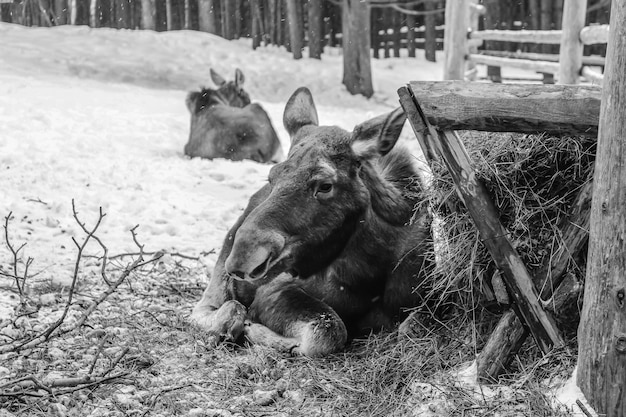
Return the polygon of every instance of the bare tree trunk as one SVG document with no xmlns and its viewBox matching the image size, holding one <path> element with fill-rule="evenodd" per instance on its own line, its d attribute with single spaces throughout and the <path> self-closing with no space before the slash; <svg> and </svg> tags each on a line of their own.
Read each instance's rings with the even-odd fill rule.
<svg viewBox="0 0 626 417">
<path fill-rule="evenodd" d="M 415 35 L 415 30 L 416 20 L 414 15 L 406 15 L 406 20 L 408 32 L 407 33 L 407 42 L 408 56 L 413 58 L 416 56 Z"/>
<path fill-rule="evenodd" d="M 76 25 L 77 15 L 77 1 L 79 0 L 69 0 L 69 5 L 68 3 L 69 8 L 70 18 L 70 24 L 72 25 Z"/>
<path fill-rule="evenodd" d="M 371 45 L 374 59 L 380 59 L 380 35 L 379 37 L 381 15 L 380 8 L 375 8 L 371 10 Z"/>
<path fill-rule="evenodd" d="M 432 62 L 436 62 L 436 51 L 437 47 L 436 34 L 436 16 L 431 13 L 424 15 L 425 32 L 424 35 L 424 40 L 425 60 Z M 432 2 L 426 2 L 424 5 L 426 11 L 431 11 L 435 10 L 436 4 Z"/>
<path fill-rule="evenodd" d="M 283 13 L 283 0 L 277 0 L 276 7 L 275 21 L 276 29 L 276 39 L 277 45 L 281 46 L 285 45 L 289 51 L 289 45 L 286 45 L 285 39 L 285 35 Z"/>
<path fill-rule="evenodd" d="M 184 0 L 184 18 L 183 29 L 188 30 L 190 29 L 191 23 L 191 12 L 190 7 L 189 0 Z"/>
<path fill-rule="evenodd" d="M 98 17 L 97 13 L 98 7 L 98 0 L 90 0 L 89 17 L 90 26 L 94 28 L 98 27 Z"/>
<path fill-rule="evenodd" d="M 402 37 L 401 33 L 402 19 L 403 15 L 395 10 L 392 11 L 393 33 L 393 45 L 394 57 L 398 58 L 400 57 L 401 41 Z"/>
<path fill-rule="evenodd" d="M 234 0 L 221 0 L 222 10 L 222 36 L 226 39 L 230 40 L 234 39 L 235 24 L 234 20 L 235 16 Z"/>
<path fill-rule="evenodd" d="M 300 28 L 302 24 L 302 15 L 299 15 L 298 11 L 299 11 L 295 1 L 287 0 L 286 4 L 287 8 L 288 22 L 290 38 L 290 43 L 294 59 L 302 59 L 302 54 L 303 40 L 301 36 Z"/>
<path fill-rule="evenodd" d="M 170 32 L 173 28 L 173 15 L 172 0 L 165 0 L 166 8 L 166 30 Z"/>
<path fill-rule="evenodd" d="M 393 22 L 392 9 L 386 7 L 383 12 L 383 32 L 384 30 L 383 38 L 384 58 L 391 58 L 391 49 L 389 43 L 389 39 L 390 37 L 388 31 L 389 27 L 393 27 Z"/>
<path fill-rule="evenodd" d="M 257 48 L 261 45 L 262 36 L 263 32 L 263 20 L 260 7 L 260 0 L 250 0 L 251 27 L 252 44 L 253 50 Z"/>
<path fill-rule="evenodd" d="M 342 30 L 343 36 L 343 64 L 344 70 L 343 79 L 343 83 L 351 94 L 361 94 L 367 97 L 371 97 L 373 93 L 370 56 L 370 10 L 368 5 L 358 0 L 343 0 L 342 20 L 343 20 Z"/>
<path fill-rule="evenodd" d="M 558 29 L 557 30 L 562 28 L 562 20 L 563 10 L 564 0 L 554 0 L 553 7 L 554 17 L 555 29 Z"/>
<path fill-rule="evenodd" d="M 198 8 L 199 30 L 210 33 L 217 34 L 216 19 L 215 0 L 198 0 Z"/>
<path fill-rule="evenodd" d="M 622 417 L 626 415 L 626 284 L 626 219 L 623 214 L 626 203 L 626 150 L 622 144 L 626 135 L 626 97 L 623 93 L 626 89 L 626 61 L 623 54 L 626 49 L 626 27 L 622 24 L 626 19 L 626 2 L 613 0 L 612 4 L 610 29 L 603 85 L 596 163 L 595 168 L 588 257 L 583 306 L 578 332 L 579 347 L 578 352 L 577 384 L 598 414 L 610 417 Z"/>
<path fill-rule="evenodd" d="M 234 0 L 233 9 L 234 16 L 233 39 L 240 39 L 242 32 L 242 15 L 241 0 Z"/>
<path fill-rule="evenodd" d="M 322 6 L 322 0 L 308 0 L 308 35 L 309 57 L 311 58 L 320 59 L 323 51 L 323 29 Z"/>
<path fill-rule="evenodd" d="M 155 0 L 141 0 L 141 25 L 142 29 L 149 30 L 156 30 L 156 13 Z"/>
</svg>

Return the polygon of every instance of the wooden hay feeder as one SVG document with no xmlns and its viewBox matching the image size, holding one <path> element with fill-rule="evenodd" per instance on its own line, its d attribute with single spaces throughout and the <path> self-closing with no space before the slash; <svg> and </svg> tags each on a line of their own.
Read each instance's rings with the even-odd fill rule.
<svg viewBox="0 0 626 417">
<path fill-rule="evenodd" d="M 479 380 L 493 380 L 503 369 L 530 332 L 539 347 L 544 353 L 563 344 L 563 340 L 552 316 L 544 307 L 545 299 L 556 303 L 567 298 L 560 294 L 569 254 L 579 252 L 587 241 L 592 191 L 591 182 L 581 188 L 569 213 L 569 221 L 560 229 L 565 245 L 533 279 L 508 238 L 507 233 L 499 220 L 500 216 L 484 185 L 477 177 L 468 154 L 455 130 L 470 130 L 525 133 L 529 134 L 544 133 L 552 136 L 571 135 L 596 137 L 598 132 L 601 92 L 600 88 L 591 86 L 465 83 L 459 81 L 413 82 L 398 90 L 401 103 L 429 164 L 440 158 L 447 168 L 454 182 L 456 189 L 480 235 L 482 241 L 502 275 L 513 304 L 513 310 L 503 315 L 477 359 Z M 549 278 L 551 285 L 545 285 Z"/>
</svg>

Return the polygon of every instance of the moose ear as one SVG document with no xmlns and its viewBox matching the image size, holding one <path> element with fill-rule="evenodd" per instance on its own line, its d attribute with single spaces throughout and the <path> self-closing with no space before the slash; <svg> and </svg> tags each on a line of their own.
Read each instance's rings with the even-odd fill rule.
<svg viewBox="0 0 626 417">
<path fill-rule="evenodd" d="M 220 87 L 226 83 L 226 80 L 220 75 L 211 68 L 210 71 L 210 75 L 212 80 L 216 86 Z"/>
<path fill-rule="evenodd" d="M 245 81 L 245 77 L 242 71 L 238 68 L 235 71 L 235 85 L 237 86 L 241 86 L 243 85 Z"/>
<path fill-rule="evenodd" d="M 292 95 L 287 102 L 283 118 L 283 124 L 292 139 L 297 132 L 304 126 L 309 125 L 318 125 L 318 116 L 311 92 L 305 87 L 299 87 Z"/>
<path fill-rule="evenodd" d="M 386 155 L 395 145 L 401 133 L 406 117 L 402 108 L 398 108 L 390 113 L 373 118 L 355 127 L 353 134 L 352 150 L 359 159 L 369 159 L 378 156 Z"/>
<path fill-rule="evenodd" d="M 201 93 L 197 92 L 189 92 L 187 96 L 185 102 L 188 109 L 191 114 L 193 115 L 198 112 L 197 111 L 197 101 Z"/>
</svg>

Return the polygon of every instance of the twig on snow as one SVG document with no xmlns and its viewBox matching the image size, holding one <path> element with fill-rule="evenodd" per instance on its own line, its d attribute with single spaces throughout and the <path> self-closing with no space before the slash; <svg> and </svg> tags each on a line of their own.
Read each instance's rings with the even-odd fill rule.
<svg viewBox="0 0 626 417">
<path fill-rule="evenodd" d="M 132 263 L 125 267 L 120 276 L 116 281 L 110 283 L 109 288 L 96 299 L 92 303 L 76 322 L 70 325 L 60 328 L 64 321 L 71 306 L 78 276 L 80 262 L 82 258 L 84 249 L 89 241 L 94 235 L 106 214 L 102 212 L 102 208 L 100 208 L 99 217 L 95 225 L 92 229 L 88 229 L 79 219 L 75 209 L 74 200 L 72 200 L 72 206 L 75 219 L 88 235 L 80 245 L 74 238 L 72 238 L 78 249 L 72 281 L 69 291 L 68 298 L 63 312 L 60 318 L 53 323 L 46 329 L 37 335 L 27 339 L 0 346 L 0 354 L 10 352 L 16 352 L 35 347 L 44 342 L 50 339 L 53 334 L 57 337 L 72 331 L 82 326 L 93 312 L 97 309 L 99 305 L 119 287 L 134 270 L 159 259 L 163 254 L 158 254 L 147 261 L 144 260 L 143 253 L 143 246 L 138 242 L 137 237 L 136 230 L 138 226 L 133 227 L 131 230 L 133 240 L 139 249 L 139 256 Z"/>
<path fill-rule="evenodd" d="M 34 258 L 28 257 L 25 263 L 25 268 L 22 276 L 19 275 L 18 264 L 20 260 L 19 253 L 26 245 L 26 243 L 21 244 L 16 250 L 11 243 L 9 236 L 9 222 L 12 215 L 12 211 L 5 217 L 4 228 L 4 234 L 6 246 L 7 246 L 13 257 L 12 263 L 13 271 L 13 275 L 1 272 L 0 274 L 8 277 L 12 277 L 15 281 L 20 298 L 23 298 L 25 282 L 28 276 L 28 270 L 33 261 Z"/>
</svg>

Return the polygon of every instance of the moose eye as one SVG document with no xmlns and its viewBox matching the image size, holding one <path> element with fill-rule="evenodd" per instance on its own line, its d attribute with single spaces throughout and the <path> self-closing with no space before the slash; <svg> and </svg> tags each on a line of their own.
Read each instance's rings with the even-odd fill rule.
<svg viewBox="0 0 626 417">
<path fill-rule="evenodd" d="M 317 197 L 327 197 L 327 195 L 331 192 L 333 188 L 333 184 L 331 183 L 320 183 L 315 190 L 314 195 Z"/>
<path fill-rule="evenodd" d="M 318 192 L 323 193 L 327 193 L 331 191 L 332 189 L 332 184 L 330 183 L 321 183 L 318 188 Z"/>
</svg>

